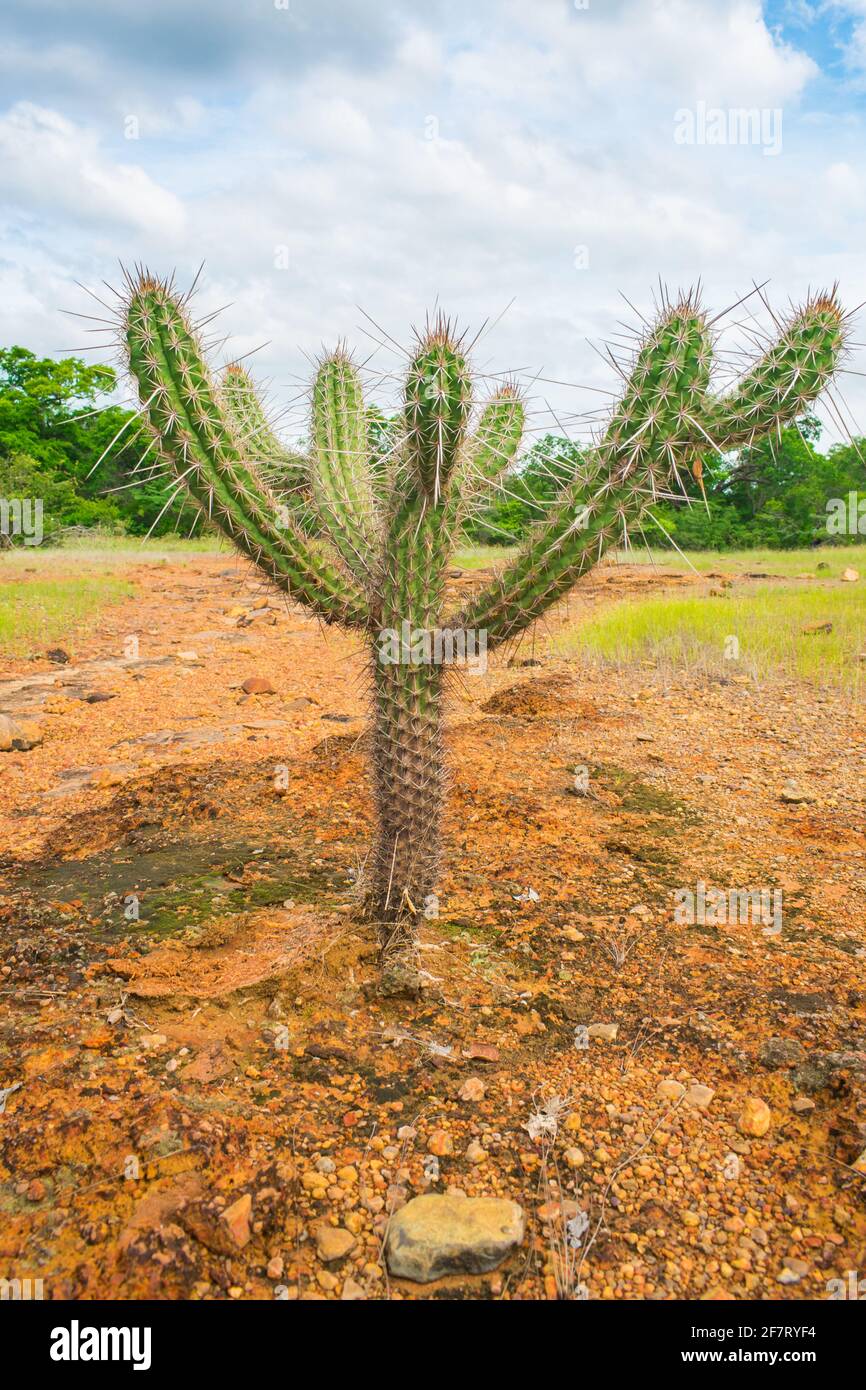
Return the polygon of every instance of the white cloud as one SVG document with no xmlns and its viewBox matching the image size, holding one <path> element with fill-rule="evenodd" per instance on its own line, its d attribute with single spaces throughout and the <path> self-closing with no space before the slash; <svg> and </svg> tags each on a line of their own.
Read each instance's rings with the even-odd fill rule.
<svg viewBox="0 0 866 1390">
<path fill-rule="evenodd" d="M 7 199 L 38 215 L 47 215 L 53 220 L 62 215 L 77 223 L 105 222 L 133 227 L 148 235 L 177 237 L 184 230 L 184 210 L 180 198 L 158 186 L 140 166 L 108 160 L 101 152 L 96 134 L 81 129 L 57 112 L 24 102 L 16 104 L 0 121 L 0 171 Z"/>
<path fill-rule="evenodd" d="M 611 374 L 583 340 L 604 338 L 630 313 L 617 292 L 645 308 L 658 275 L 674 287 L 702 278 L 711 304 L 720 308 L 769 275 L 781 302 L 841 273 L 848 302 L 866 299 L 861 240 L 864 159 L 859 122 L 813 112 L 808 101 L 814 62 L 769 32 L 756 0 L 607 0 L 582 11 L 555 0 L 529 5 L 523 0 L 431 0 L 423 7 L 384 3 L 376 8 L 344 0 L 292 1 L 292 61 L 280 67 L 287 18 L 220 2 L 197 68 L 182 48 L 165 65 L 118 42 L 108 13 L 84 60 L 78 51 L 57 102 L 19 103 L 0 119 L 0 155 L 16 209 L 9 226 L 14 335 L 36 348 L 55 348 L 61 333 L 45 336 L 61 281 L 113 279 L 116 255 L 190 276 L 204 256 L 203 309 L 232 301 L 223 319 L 239 353 L 269 341 L 255 360 L 288 399 L 321 344 L 347 334 L 363 353 L 374 349 L 358 305 L 401 342 L 437 299 L 472 327 L 516 301 L 478 353 L 485 370 L 535 369 L 552 378 L 611 387 Z M 673 139 L 674 112 L 697 103 L 784 109 L 783 155 L 774 160 L 749 147 L 678 146 Z M 536 393 L 562 416 L 586 410 L 600 398 L 547 384 Z M 188 0 L 174 0 L 170 19 L 178 30 L 198 22 Z M 123 142 L 121 114 L 140 114 L 141 140 Z M 87 96 L 88 61 L 100 67 L 99 95 Z M 396 355 L 380 347 L 373 362 L 393 370 Z M 575 247 L 588 248 L 589 268 L 577 268 Z M 39 266 L 55 266 L 43 297 Z"/>
</svg>

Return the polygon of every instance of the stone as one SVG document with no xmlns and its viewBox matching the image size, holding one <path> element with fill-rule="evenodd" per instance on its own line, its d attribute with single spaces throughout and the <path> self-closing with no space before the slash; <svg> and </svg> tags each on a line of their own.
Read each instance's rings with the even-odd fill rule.
<svg viewBox="0 0 866 1390">
<path fill-rule="evenodd" d="M 745 1101 L 738 1123 L 738 1127 L 742 1133 L 752 1137 L 763 1137 L 769 1129 L 771 1124 L 771 1112 L 765 1101 L 758 1097 L 748 1096 Z"/>
<path fill-rule="evenodd" d="M 481 1163 L 488 1157 L 487 1152 L 478 1140 L 471 1140 L 467 1146 L 465 1152 L 465 1156 L 469 1162 L 475 1164 Z"/>
<path fill-rule="evenodd" d="M 806 1059 L 806 1052 L 801 1043 L 795 1039 L 772 1037 L 761 1044 L 758 1055 L 759 1060 L 762 1064 L 770 1069 L 777 1069 L 799 1065 Z"/>
<path fill-rule="evenodd" d="M 454 1151 L 453 1141 L 450 1135 L 444 1130 L 436 1130 L 430 1136 L 427 1145 L 427 1152 L 440 1158 L 441 1157 L 452 1155 Z"/>
<path fill-rule="evenodd" d="M 240 1248 L 244 1248 L 250 1239 L 250 1219 L 252 1207 L 251 1194 L 247 1193 L 238 1199 L 221 1214 L 221 1219 L 227 1227 L 234 1244 Z"/>
<path fill-rule="evenodd" d="M 392 1275 L 424 1284 L 450 1274 L 481 1274 L 496 1268 L 523 1239 L 525 1224 L 524 1212 L 516 1203 L 502 1198 L 482 1197 L 456 1197 L 430 1194 L 414 1198 L 390 1221 L 386 1247 L 388 1267 Z"/>
<path fill-rule="evenodd" d="M 484 1097 L 486 1089 L 484 1082 L 478 1077 L 469 1077 L 460 1088 L 458 1092 L 459 1099 L 468 1102 L 476 1102 L 482 1100 Z"/>
<path fill-rule="evenodd" d="M 860 1174 L 866 1175 L 866 1148 L 855 1161 L 851 1165 L 854 1171 Z"/>
<path fill-rule="evenodd" d="M 713 1089 L 697 1083 L 690 1086 L 684 1093 L 683 1102 L 690 1107 L 702 1110 L 707 1110 L 715 1094 Z"/>
<path fill-rule="evenodd" d="M 341 1301 L 358 1301 L 366 1299 L 366 1295 L 362 1287 L 351 1277 L 347 1277 L 344 1282 L 341 1294 Z"/>
<path fill-rule="evenodd" d="M 799 787 L 795 781 L 792 779 L 786 782 L 780 794 L 780 799 L 783 803 L 795 805 L 809 802 L 814 799 L 808 792 Z"/>
<path fill-rule="evenodd" d="M 241 689 L 247 694 L 275 694 L 275 689 L 272 684 L 267 678 L 254 676 L 243 681 Z"/>
<path fill-rule="evenodd" d="M 615 1041 L 618 1033 L 618 1024 L 593 1023 L 587 1029 L 587 1036 L 591 1039 L 598 1039 L 602 1041 L 609 1042 Z"/>
<path fill-rule="evenodd" d="M 843 582 L 855 582 L 859 580 L 859 572 L 855 569 L 851 567 L 847 567 L 842 573 L 841 578 Z"/>
<path fill-rule="evenodd" d="M 273 1280 L 277 1280 L 281 1279 L 284 1271 L 284 1261 L 282 1255 L 278 1255 L 271 1258 L 266 1268 L 267 1277 Z"/>
<path fill-rule="evenodd" d="M 29 751 L 43 742 L 43 735 L 39 726 L 31 720 L 13 718 L 4 714 L 0 714 L 0 751 Z"/>
<path fill-rule="evenodd" d="M 656 1093 L 659 1098 L 675 1103 L 681 1100 L 687 1090 L 682 1083 L 673 1079 L 663 1079 L 658 1085 Z"/>
<path fill-rule="evenodd" d="M 830 1085 L 840 1072 L 851 1072 L 858 1077 L 866 1077 L 866 1050 L 822 1052 L 812 1055 L 793 1073 L 792 1080 L 797 1090 L 812 1096 Z"/>
<path fill-rule="evenodd" d="M 316 1243 L 319 1256 L 324 1262 L 328 1263 L 342 1259 L 352 1250 L 356 1242 L 351 1232 L 343 1228 L 322 1224 L 316 1228 L 315 1235 Z"/>
<path fill-rule="evenodd" d="M 585 1156 L 582 1150 L 577 1147 L 569 1147 L 564 1152 L 563 1156 L 566 1163 L 570 1168 L 576 1168 L 581 1167 L 585 1160 Z"/>
</svg>

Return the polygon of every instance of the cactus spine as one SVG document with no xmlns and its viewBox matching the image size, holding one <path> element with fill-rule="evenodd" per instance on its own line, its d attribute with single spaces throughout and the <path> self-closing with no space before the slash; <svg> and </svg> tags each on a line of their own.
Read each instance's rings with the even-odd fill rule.
<svg viewBox="0 0 866 1390">
<path fill-rule="evenodd" d="M 813 298 L 784 325 L 779 336 L 727 395 L 711 393 L 712 337 L 705 314 L 693 295 L 665 305 L 635 351 L 622 396 L 604 433 L 517 556 L 494 582 L 450 619 L 445 618 L 445 569 L 467 510 L 515 462 L 526 415 L 517 388 L 506 384 L 485 403 L 473 430 L 472 378 L 461 341 L 441 317 L 419 338 L 407 375 L 399 439 L 385 479 L 373 470 L 360 375 L 343 346 L 322 360 L 313 385 L 310 457 L 295 456 L 279 445 L 246 372 L 229 367 L 218 385 L 211 375 L 184 301 L 166 284 L 142 272 L 129 279 L 123 326 L 124 348 L 147 424 L 173 477 L 232 543 L 275 584 L 321 619 L 365 634 L 372 651 L 374 711 L 371 757 L 378 824 L 366 875 L 366 905 L 379 930 L 385 991 L 418 989 L 415 924 L 435 891 L 440 865 L 440 826 L 445 783 L 442 725 L 443 668 L 430 645 L 446 626 L 453 635 L 483 634 L 488 650 L 515 637 L 540 617 L 616 544 L 639 528 L 658 496 L 669 495 L 681 468 L 698 468 L 701 453 L 738 448 L 796 418 L 833 377 L 844 343 L 844 320 L 834 293 Z"/>
</svg>

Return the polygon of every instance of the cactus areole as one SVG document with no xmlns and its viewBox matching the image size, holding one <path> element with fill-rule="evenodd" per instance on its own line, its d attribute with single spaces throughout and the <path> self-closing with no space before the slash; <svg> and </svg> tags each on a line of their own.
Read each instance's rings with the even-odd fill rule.
<svg viewBox="0 0 866 1390">
<path fill-rule="evenodd" d="M 708 319 L 694 295 L 664 302 L 637 346 L 607 426 L 521 550 L 491 584 L 450 617 L 445 611 L 445 569 L 469 510 L 496 488 L 518 457 L 526 412 L 517 387 L 507 384 L 479 403 L 462 342 L 441 316 L 418 337 L 406 376 L 401 420 L 384 479 L 369 445 L 360 373 L 342 346 L 322 360 L 312 386 L 309 457 L 291 453 L 276 438 L 247 373 L 234 365 L 218 381 L 208 366 L 185 300 L 167 283 L 139 271 L 128 278 L 122 329 L 124 350 L 154 447 L 177 484 L 267 579 L 321 620 L 364 634 L 369 644 L 374 711 L 370 754 L 378 825 L 364 874 L 365 909 L 378 926 L 384 992 L 418 991 L 417 922 L 434 901 L 441 860 L 441 824 L 445 779 L 442 721 L 443 684 L 454 652 L 492 651 L 532 625 L 616 544 L 630 538 L 659 497 L 670 495 L 687 469 L 699 474 L 701 456 L 743 447 L 802 415 L 833 376 L 845 343 L 844 319 L 834 292 L 813 297 L 780 328 L 779 335 L 724 395 L 714 395 L 710 385 L 713 345 Z"/>
</svg>

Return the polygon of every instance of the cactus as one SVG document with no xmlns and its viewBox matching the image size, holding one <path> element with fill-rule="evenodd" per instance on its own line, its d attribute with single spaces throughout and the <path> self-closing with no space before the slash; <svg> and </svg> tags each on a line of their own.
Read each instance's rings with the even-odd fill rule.
<svg viewBox="0 0 866 1390">
<path fill-rule="evenodd" d="M 219 384 L 210 372 L 184 302 L 168 284 L 140 272 L 128 281 L 122 328 L 124 348 L 155 446 L 174 478 L 231 542 L 286 594 L 324 621 L 364 634 L 371 649 L 374 714 L 371 741 L 377 828 L 366 871 L 366 910 L 378 926 L 385 992 L 417 991 L 416 924 L 435 893 L 441 858 L 440 828 L 445 782 L 442 730 L 443 664 L 436 659 L 436 635 L 480 634 L 489 650 L 514 638 L 544 614 L 615 544 L 639 530 L 655 499 L 670 494 L 683 468 L 699 473 L 702 453 L 738 448 L 797 417 L 832 378 L 844 344 L 844 320 L 834 293 L 811 298 L 729 393 L 711 394 L 712 334 L 705 314 L 693 294 L 664 304 L 638 345 L 608 427 L 513 562 L 449 621 L 445 617 L 446 565 L 469 509 L 486 496 L 516 460 L 525 423 L 525 405 L 512 382 L 496 390 L 477 412 L 464 343 L 440 316 L 419 335 L 408 368 L 398 439 L 384 479 L 371 465 L 361 375 L 344 346 L 322 359 L 313 384 L 309 459 L 291 454 L 276 439 L 249 376 L 230 367 Z"/>
</svg>

